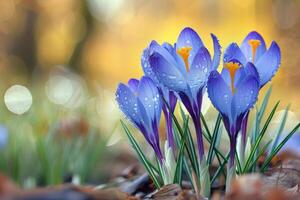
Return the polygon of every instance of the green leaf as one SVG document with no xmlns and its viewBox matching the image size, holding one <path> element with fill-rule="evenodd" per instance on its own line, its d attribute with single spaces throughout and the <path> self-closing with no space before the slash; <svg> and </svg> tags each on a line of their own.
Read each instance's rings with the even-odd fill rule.
<svg viewBox="0 0 300 200">
<path fill-rule="evenodd" d="M 215 145 L 211 145 L 212 141 L 212 138 L 208 127 L 206 121 L 204 117 L 201 112 L 201 119 L 203 124 L 205 128 L 205 130 L 207 134 L 206 135 L 204 131 L 203 134 L 203 135 L 205 139 L 209 142 L 213 149 L 216 154 L 217 159 L 219 163 L 220 166 L 222 162 L 221 159 L 221 157 L 224 161 L 226 159 L 225 157 L 218 149 Z M 225 176 L 225 169 L 222 168 L 222 171 Z"/>
<path fill-rule="evenodd" d="M 262 149 L 261 147 L 261 149 L 256 157 L 253 161 L 249 166 L 250 166 L 249 169 L 257 167 L 256 166 L 256 164 L 258 160 L 266 151 L 269 145 L 271 144 L 272 140 L 268 141 L 263 147 Z"/>
<path fill-rule="evenodd" d="M 222 170 L 222 168 L 223 170 L 225 166 L 228 161 L 229 157 L 230 154 L 228 152 L 225 160 L 223 160 L 223 161 L 216 171 L 214 175 L 211 179 L 211 186 L 213 183 L 220 174 Z M 226 177 L 226 174 L 223 176 Z"/>
<path fill-rule="evenodd" d="M 287 108 L 286 108 L 280 124 L 278 131 L 276 135 L 276 137 L 273 143 L 271 151 L 273 151 L 276 147 L 281 136 L 285 125 L 286 123 L 287 118 L 290 105 L 288 105 Z"/>
<path fill-rule="evenodd" d="M 206 135 L 204 131 L 203 134 L 203 135 L 206 140 L 211 144 L 212 143 L 210 131 L 209 130 L 205 119 L 203 115 L 201 113 L 201 118 L 202 122 L 204 125 L 204 127 L 207 127 L 205 129 L 207 133 Z M 217 157 L 220 156 L 223 160 L 226 159 L 224 155 L 214 146 L 213 147 Z M 221 164 L 220 159 L 220 158 L 218 158 L 218 159 Z"/>
<path fill-rule="evenodd" d="M 273 117 L 278 106 L 280 102 L 281 101 L 278 101 L 275 106 L 274 106 L 265 123 L 262 130 L 261 131 L 256 141 L 246 162 L 245 166 L 243 170 L 243 173 L 247 172 L 247 171 L 252 160 L 253 160 L 257 150 L 258 150 L 259 146 L 264 135 Z"/>
<path fill-rule="evenodd" d="M 138 144 L 132 135 L 130 131 L 122 120 L 121 119 L 121 124 L 124 130 L 127 135 L 132 146 L 136 152 L 140 160 L 143 164 L 149 175 L 153 181 L 157 189 L 159 189 L 161 186 L 152 168 L 149 164 L 149 162 L 148 160 L 140 148 Z"/>
<path fill-rule="evenodd" d="M 173 182 L 179 184 L 181 184 L 182 176 L 182 169 L 184 153 L 184 149 L 186 141 L 186 138 L 188 126 L 189 118 L 186 119 L 184 126 L 184 136 L 181 140 L 180 145 L 180 149 L 178 158 L 176 166 L 174 180 Z"/>
<path fill-rule="evenodd" d="M 209 166 L 205 160 L 203 160 L 200 164 L 200 181 L 201 189 L 201 193 L 203 196 L 208 198 L 210 196 L 211 192 L 211 186 L 209 170 Z"/>
<path fill-rule="evenodd" d="M 216 141 L 215 146 L 216 150 L 217 148 L 218 150 L 221 143 L 222 139 L 222 135 L 224 131 L 224 127 L 222 123 L 220 125 L 219 132 L 218 130 Z M 212 156 L 212 160 L 214 160 L 216 153 L 214 152 Z"/>
<path fill-rule="evenodd" d="M 192 161 L 195 165 L 196 166 L 198 165 L 197 156 L 195 147 L 194 143 L 189 127 L 186 128 L 188 128 L 187 131 L 188 131 L 187 134 L 187 140 L 188 140 L 186 144 L 188 149 L 189 149 L 191 155 Z M 181 115 L 184 121 L 186 121 L 188 117 L 188 115 L 185 115 L 183 110 L 180 106 Z"/>
<path fill-rule="evenodd" d="M 266 109 L 267 105 L 269 101 L 270 96 L 272 91 L 272 86 L 270 86 L 267 92 L 264 97 L 263 101 L 258 112 L 259 121 L 261 120 L 263 116 Z"/>
<path fill-rule="evenodd" d="M 274 157 L 280 150 L 284 145 L 292 136 L 298 129 L 300 127 L 300 123 L 298 123 L 295 127 L 283 140 L 270 154 L 264 162 L 260 170 L 262 172 L 264 172 L 269 164 L 272 160 Z"/>
<path fill-rule="evenodd" d="M 207 134 L 206 138 L 207 136 L 209 140 L 209 143 L 211 143 L 212 137 L 209 129 L 205 119 L 202 113 L 201 114 L 201 120 L 204 126 L 205 130 Z"/>
<path fill-rule="evenodd" d="M 192 166 L 196 174 L 199 174 L 198 171 L 199 168 L 197 158 L 195 149 L 193 141 L 191 137 L 190 131 L 188 128 L 188 144 L 185 143 L 185 145 L 187 152 L 188 155 Z M 176 117 L 173 112 L 171 112 L 172 118 L 179 133 L 180 138 L 183 138 L 184 136 L 183 130 L 182 129 Z M 169 105 L 167 104 L 165 99 L 163 97 L 164 102 L 165 102 L 168 109 L 170 111 Z M 183 118 L 185 121 L 187 117 L 184 115 L 183 114 Z M 181 112 L 183 112 L 182 110 Z"/>
<path fill-rule="evenodd" d="M 252 138 L 252 143 L 256 143 L 255 142 L 257 139 L 259 133 L 259 129 L 262 118 L 264 115 L 266 108 L 268 104 L 269 100 L 272 90 L 272 86 L 270 86 L 263 99 L 263 101 L 260 107 L 261 108 L 256 108 L 255 127 L 254 125 L 254 128 Z M 257 154 L 257 150 L 255 153 Z"/>
<path fill-rule="evenodd" d="M 219 113 L 216 121 L 214 131 L 213 133 L 211 142 L 210 147 L 208 153 L 207 162 L 210 166 L 213 160 L 214 148 L 212 148 L 216 146 L 216 144 L 217 140 L 219 131 L 219 129 L 222 117 L 221 117 L 220 113 Z"/>
<path fill-rule="evenodd" d="M 192 184 L 193 180 L 191 169 L 192 170 L 185 156 L 183 156 L 183 164 L 185 171 L 186 172 L 189 179 Z M 180 134 L 178 132 L 177 128 L 175 128 L 175 124 L 173 129 L 174 131 L 174 135 L 175 141 L 177 146 L 180 147 L 180 138 L 179 140 Z M 193 183 L 192 185 L 193 189 L 195 189 Z M 174 125 L 174 122 L 173 123 Z"/>
<path fill-rule="evenodd" d="M 237 152 L 236 150 L 235 155 L 237 163 L 237 170 L 238 168 L 237 173 L 240 174 L 241 174 L 243 170 L 242 169 L 242 168 L 239 157 Z"/>
</svg>

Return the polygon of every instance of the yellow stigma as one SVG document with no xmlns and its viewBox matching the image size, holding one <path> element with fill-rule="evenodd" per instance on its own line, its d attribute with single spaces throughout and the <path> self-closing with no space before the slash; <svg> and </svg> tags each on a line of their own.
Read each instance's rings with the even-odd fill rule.
<svg viewBox="0 0 300 200">
<path fill-rule="evenodd" d="M 240 64 L 236 62 L 229 62 L 224 64 L 224 68 L 228 69 L 230 74 L 231 80 L 231 85 L 232 93 L 234 93 L 234 80 L 236 72 L 240 67 Z"/>
<path fill-rule="evenodd" d="M 248 41 L 248 43 L 251 47 L 252 51 L 252 61 L 254 64 L 254 60 L 256 52 L 256 51 L 258 47 L 261 43 L 260 40 L 252 39 Z"/>
<path fill-rule="evenodd" d="M 184 47 L 179 49 L 178 48 L 177 52 L 182 58 L 184 61 L 186 68 L 187 72 L 189 69 L 188 58 L 190 54 L 190 52 L 192 48 L 190 47 Z"/>
</svg>

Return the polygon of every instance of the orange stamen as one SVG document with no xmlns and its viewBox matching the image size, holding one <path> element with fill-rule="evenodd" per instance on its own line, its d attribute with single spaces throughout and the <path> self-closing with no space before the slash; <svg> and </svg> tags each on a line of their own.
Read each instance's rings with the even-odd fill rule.
<svg viewBox="0 0 300 200">
<path fill-rule="evenodd" d="M 192 48 L 190 47 L 184 47 L 179 49 L 178 48 L 177 52 L 182 58 L 184 61 L 186 68 L 187 72 L 189 69 L 188 58 L 190 54 L 190 52 Z"/>
<path fill-rule="evenodd" d="M 232 93 L 236 92 L 235 91 L 234 84 L 234 80 L 236 72 L 240 67 L 240 64 L 235 62 L 227 62 L 229 63 L 225 63 L 224 66 L 225 68 L 229 70 L 230 75 L 231 79 L 231 85 Z"/>
<path fill-rule="evenodd" d="M 254 60 L 258 46 L 261 44 L 260 40 L 252 39 L 248 41 L 248 43 L 251 47 L 252 51 L 252 61 L 254 64 Z"/>
</svg>

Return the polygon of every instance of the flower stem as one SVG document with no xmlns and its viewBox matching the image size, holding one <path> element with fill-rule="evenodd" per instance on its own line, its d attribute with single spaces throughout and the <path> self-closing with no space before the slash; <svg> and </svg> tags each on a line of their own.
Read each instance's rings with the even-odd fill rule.
<svg viewBox="0 0 300 200">
<path fill-rule="evenodd" d="M 174 139 L 173 130 L 172 119 L 172 115 L 169 111 L 165 116 L 166 118 L 167 134 L 167 139 L 169 147 L 171 147 L 173 151 L 174 153 L 175 151 L 175 146 Z"/>
<path fill-rule="evenodd" d="M 229 162 L 227 168 L 226 186 L 226 193 L 230 190 L 232 182 L 235 176 L 235 167 L 236 169 L 235 162 L 236 144 L 236 137 L 234 136 L 230 136 L 230 153 Z"/>
<path fill-rule="evenodd" d="M 194 117 L 193 120 L 195 128 L 197 141 L 198 149 L 198 151 L 200 163 L 203 161 L 204 157 L 204 146 L 202 134 L 202 128 L 200 120 L 200 118 Z"/>
</svg>

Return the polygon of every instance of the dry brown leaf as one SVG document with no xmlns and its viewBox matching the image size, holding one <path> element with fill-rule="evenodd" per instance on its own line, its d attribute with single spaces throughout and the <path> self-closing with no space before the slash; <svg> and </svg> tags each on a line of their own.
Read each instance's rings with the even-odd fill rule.
<svg viewBox="0 0 300 200">
<path fill-rule="evenodd" d="M 149 196 L 145 199 L 154 200 L 197 200 L 197 198 L 195 194 L 194 194 L 190 191 L 186 190 L 182 190 L 179 185 L 175 184 L 171 184 L 163 187 L 163 188 L 156 192 L 152 194 L 148 195 Z"/>
</svg>

